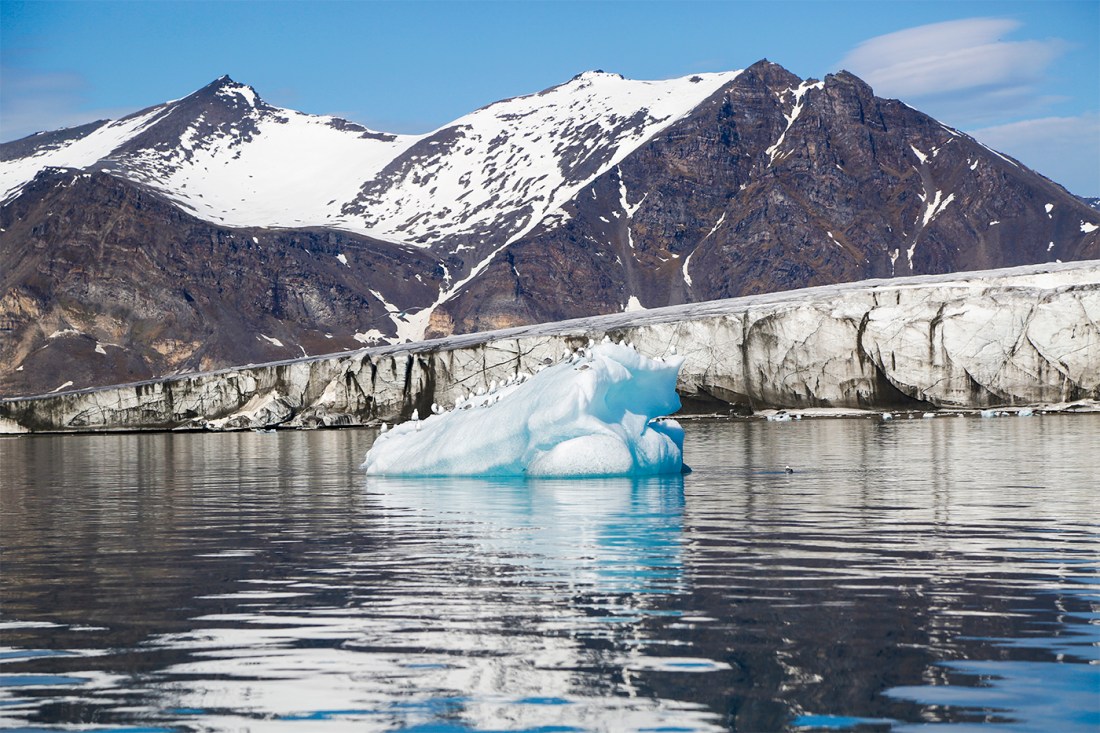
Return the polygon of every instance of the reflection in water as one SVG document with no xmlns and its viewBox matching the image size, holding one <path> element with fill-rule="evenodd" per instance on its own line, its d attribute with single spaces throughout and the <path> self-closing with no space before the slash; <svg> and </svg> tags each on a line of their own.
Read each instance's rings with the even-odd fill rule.
<svg viewBox="0 0 1100 733">
<path fill-rule="evenodd" d="M 564 587 L 580 587 L 603 594 L 682 592 L 682 556 L 683 479 L 682 475 L 633 478 L 580 480 L 438 479 L 427 480 L 367 477 L 368 500 L 395 536 L 419 533 L 433 526 L 453 536 L 469 537 L 471 543 L 452 546 L 455 557 L 490 564 L 492 574 L 509 573 L 519 583 L 548 583 Z M 468 534 L 457 531 L 461 526 L 469 530 Z"/>
<path fill-rule="evenodd" d="M 667 663 L 649 658 L 638 630 L 647 614 L 660 612 L 649 601 L 650 594 L 677 593 L 681 582 L 680 542 L 683 478 L 528 483 L 469 479 L 421 481 L 371 478 L 367 482 L 366 510 L 372 515 L 370 534 L 387 538 L 357 551 L 346 547 L 312 556 L 313 572 L 252 583 L 246 590 L 215 597 L 236 602 L 240 611 L 197 616 L 194 631 L 152 640 L 153 646 L 197 652 L 203 657 L 167 668 L 172 677 L 219 678 L 218 690 L 190 690 L 173 701 L 175 708 L 233 710 L 254 708 L 280 715 L 352 719 L 384 729 L 444 718 L 452 723 L 493 729 L 566 724 L 584 726 L 610 713 L 633 728 L 665 718 L 655 701 L 630 699 L 630 670 Z M 576 698 L 594 694 L 587 670 L 620 667 L 624 679 L 603 681 L 609 700 L 599 705 L 571 705 Z M 289 610 L 283 599 L 298 596 Z"/>
<path fill-rule="evenodd" d="M 384 730 L 675 729 L 791 730 L 993 725 L 995 730 L 1095 730 L 1100 720 L 1100 598 L 1095 594 L 1100 548 L 1095 491 L 1097 416 L 1027 418 L 688 424 L 688 476 L 637 480 L 509 481 L 366 478 L 355 470 L 374 433 L 366 430 L 265 434 L 36 437 L 0 440 L 0 534 L 4 555 L 0 627 L 0 722 L 24 726 L 98 726 L 177 730 Z"/>
</svg>

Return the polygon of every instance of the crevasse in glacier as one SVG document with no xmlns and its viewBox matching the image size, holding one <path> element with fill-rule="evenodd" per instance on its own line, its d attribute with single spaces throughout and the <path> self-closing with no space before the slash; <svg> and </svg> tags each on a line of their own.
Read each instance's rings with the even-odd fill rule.
<svg viewBox="0 0 1100 733">
<path fill-rule="evenodd" d="M 628 345 L 606 341 L 570 355 L 532 376 L 520 375 L 498 387 L 460 399 L 450 412 L 433 406 L 433 414 L 422 420 L 417 417 L 379 436 L 361 466 L 369 474 L 403 476 L 640 476 L 683 472 L 683 429 L 673 420 L 661 418 L 678 410 L 681 404 L 675 389 L 682 358 L 675 356 L 650 360 Z"/>
</svg>

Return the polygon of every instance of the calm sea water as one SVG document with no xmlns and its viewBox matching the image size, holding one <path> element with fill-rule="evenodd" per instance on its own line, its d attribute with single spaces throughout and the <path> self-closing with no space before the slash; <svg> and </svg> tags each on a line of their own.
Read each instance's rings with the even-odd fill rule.
<svg viewBox="0 0 1100 733">
<path fill-rule="evenodd" d="M 369 430 L 275 433 L 25 437 L 0 439 L 0 574 L 0 725 L 23 730 L 234 731 L 798 730 L 1097 731 L 1100 725 L 1100 415 L 1029 417 L 687 423 L 687 459 L 696 471 L 682 478 L 587 481 L 377 480 L 356 471 L 375 433 Z"/>
</svg>

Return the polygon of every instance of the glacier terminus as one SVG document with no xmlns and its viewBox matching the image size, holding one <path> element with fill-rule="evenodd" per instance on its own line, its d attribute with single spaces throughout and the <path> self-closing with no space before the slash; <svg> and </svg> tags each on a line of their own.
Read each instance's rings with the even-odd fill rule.
<svg viewBox="0 0 1100 733">
<path fill-rule="evenodd" d="M 219 430 L 395 423 L 431 413 L 432 403 L 448 405 L 537 369 L 604 337 L 629 342 L 648 357 L 682 356 L 676 390 L 688 410 L 725 413 L 832 408 L 875 410 L 984 409 L 1006 406 L 1066 404 L 1100 400 L 1100 262 L 1090 261 L 970 273 L 867 281 L 564 321 L 176 377 L 119 386 L 0 401 L 0 422 L 6 431 Z"/>
</svg>

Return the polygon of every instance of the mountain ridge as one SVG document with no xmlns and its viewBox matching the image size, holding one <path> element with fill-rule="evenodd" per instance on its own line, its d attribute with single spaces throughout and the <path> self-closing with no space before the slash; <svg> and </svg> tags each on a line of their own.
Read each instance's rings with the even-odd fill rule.
<svg viewBox="0 0 1100 733">
<path fill-rule="evenodd" d="M 85 383 L 190 370 L 383 343 L 861 279 L 1100 258 L 1100 213 L 1043 176 L 897 100 L 879 99 L 868 85 L 847 71 L 807 80 L 765 60 L 743 70 L 646 83 L 592 70 L 544 91 L 492 103 L 424 135 L 389 135 L 334 117 L 309 115 L 268 105 L 254 89 L 225 75 L 185 97 L 110 120 L 0 144 L 0 392 L 56 389 L 64 366 L 100 356 L 100 344 L 119 344 L 127 358 L 89 368 Z M 239 286 L 212 279 L 200 254 L 236 274 Z M 153 327 L 142 303 L 159 302 L 173 327 Z M 65 346 L 69 331 L 89 337 Z M 134 277 L 140 260 L 150 276 Z M 220 338 L 207 321 L 233 337 Z"/>
</svg>

